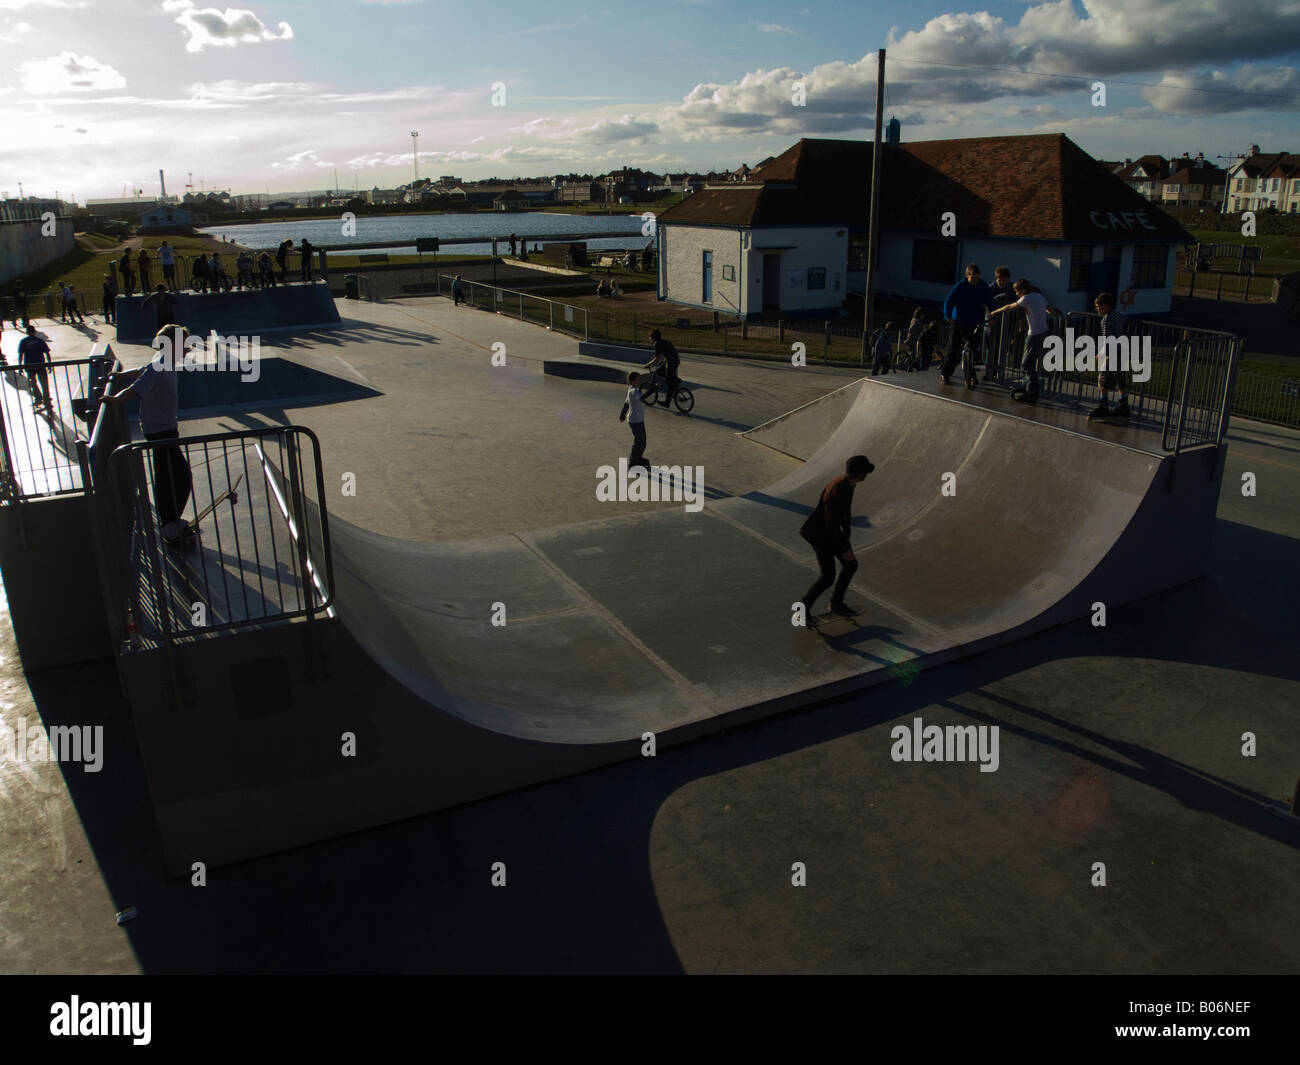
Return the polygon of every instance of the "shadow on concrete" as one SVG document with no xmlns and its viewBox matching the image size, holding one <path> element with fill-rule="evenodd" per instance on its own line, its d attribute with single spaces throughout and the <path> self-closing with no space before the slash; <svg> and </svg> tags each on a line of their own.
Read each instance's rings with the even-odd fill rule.
<svg viewBox="0 0 1300 1065">
<path fill-rule="evenodd" d="M 719 774 L 761 763 L 938 705 L 1008 730 L 1149 786 L 1257 835 L 1296 844 L 1294 829 L 1261 809 L 1265 797 L 1143 747 L 989 692 L 988 685 L 1047 662 L 1078 657 L 1080 646 L 1101 659 L 1143 657 L 1300 680 L 1300 656 L 1278 653 L 1277 633 L 1295 632 L 1296 605 L 1275 573 L 1292 565 L 1297 544 L 1289 538 L 1220 520 L 1209 578 L 1127 605 L 1100 634 L 1084 620 L 979 655 L 873 689 L 756 722 L 659 753 L 650 770 L 642 759 L 210 872 L 206 889 L 165 878 L 144 772 L 112 661 L 29 676 L 35 703 L 47 725 L 99 722 L 105 726 L 105 762 L 101 774 L 64 769 L 70 792 L 116 907 L 136 906 L 140 916 L 127 926 L 139 963 L 145 972 L 681 972 L 682 966 L 663 919 L 651 867 L 650 837 L 660 808 L 677 790 Z M 954 702 L 968 692 L 1114 751 L 1115 758 Z M 842 644 L 852 654 L 858 639 L 889 638 L 889 631 L 864 626 Z M 490 886 L 491 866 L 506 862 L 507 888 Z M 1232 699 L 1229 676 L 1214 698 Z"/>
</svg>

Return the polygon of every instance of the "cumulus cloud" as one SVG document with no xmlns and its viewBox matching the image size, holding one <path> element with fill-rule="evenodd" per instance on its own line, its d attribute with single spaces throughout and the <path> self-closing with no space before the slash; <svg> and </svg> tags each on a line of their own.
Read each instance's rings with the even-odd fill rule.
<svg viewBox="0 0 1300 1065">
<path fill-rule="evenodd" d="M 126 85 L 125 78 L 111 66 L 88 56 L 79 56 L 69 50 L 57 56 L 20 63 L 25 91 L 30 94 L 40 95 L 120 89 Z"/>
<path fill-rule="evenodd" d="M 279 22 L 276 31 L 270 30 L 254 12 L 246 9 L 227 8 L 223 11 L 213 8 L 196 8 L 192 0 L 162 0 L 162 9 L 169 13 L 180 13 L 175 20 L 189 35 L 186 45 L 187 52 L 200 52 L 206 47 L 234 47 L 240 44 L 293 39 L 293 30 L 287 22 Z"/>
<path fill-rule="evenodd" d="M 797 31 L 790 27 L 773 23 L 759 24 L 757 28 L 762 32 L 766 33 L 795 36 L 799 35 Z"/>
<path fill-rule="evenodd" d="M 1203 115 L 1264 105 L 1271 110 L 1300 110 L 1300 76 L 1295 67 L 1269 66 L 1246 64 L 1234 71 L 1213 70 L 1206 74 L 1165 73 L 1157 86 L 1142 88 L 1141 94 L 1158 112 Z"/>
</svg>

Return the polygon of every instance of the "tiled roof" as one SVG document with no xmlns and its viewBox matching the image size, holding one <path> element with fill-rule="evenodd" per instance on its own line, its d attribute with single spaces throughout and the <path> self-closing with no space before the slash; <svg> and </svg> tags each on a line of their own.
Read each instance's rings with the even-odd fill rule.
<svg viewBox="0 0 1300 1065">
<path fill-rule="evenodd" d="M 881 193 L 882 225 L 888 231 L 939 233 L 943 213 L 954 212 L 958 235 L 1086 242 L 1121 235 L 1189 243 L 1193 240 L 1175 221 L 1061 134 L 919 142 L 883 148 L 884 180 Z M 660 215 L 660 224 L 709 224 L 735 226 L 846 225 L 861 229 L 867 225 L 872 146 L 864 141 L 804 139 L 763 166 L 756 182 L 704 189 Z"/>
<path fill-rule="evenodd" d="M 1125 165 L 1116 172 L 1119 177 L 1126 180 L 1135 178 L 1139 180 L 1162 179 L 1169 173 L 1170 161 L 1158 155 L 1146 155 Z"/>
</svg>

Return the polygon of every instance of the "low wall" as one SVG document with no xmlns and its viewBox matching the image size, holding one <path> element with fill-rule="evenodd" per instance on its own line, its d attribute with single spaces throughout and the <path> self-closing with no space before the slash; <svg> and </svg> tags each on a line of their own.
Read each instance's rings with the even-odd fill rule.
<svg viewBox="0 0 1300 1065">
<path fill-rule="evenodd" d="M 318 281 L 313 284 L 296 284 L 271 288 L 202 294 L 186 293 L 175 294 L 177 320 L 192 332 L 204 335 L 215 329 L 219 335 L 256 334 L 275 330 L 311 328 L 338 324 L 340 318 L 328 285 Z M 125 343 L 148 343 L 156 332 L 156 313 L 152 304 L 146 308 L 143 295 L 129 297 L 119 296 L 116 301 L 117 339 Z"/>
<path fill-rule="evenodd" d="M 70 253 L 75 247 L 73 224 L 70 219 L 56 219 L 53 235 L 43 235 L 42 230 L 44 225 L 40 220 L 0 221 L 0 286 L 39 269 Z"/>
</svg>

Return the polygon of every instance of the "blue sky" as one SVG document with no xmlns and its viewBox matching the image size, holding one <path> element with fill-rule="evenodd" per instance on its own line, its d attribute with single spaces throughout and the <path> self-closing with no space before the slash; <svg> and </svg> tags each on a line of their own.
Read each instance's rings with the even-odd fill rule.
<svg viewBox="0 0 1300 1065">
<path fill-rule="evenodd" d="M 1259 144 L 1266 151 L 1300 151 L 1300 1 L 1286 0 L 1063 0 L 959 6 L 953 3 L 847 4 L 660 0 L 656 4 L 494 1 L 490 3 L 258 0 L 247 7 L 206 8 L 200 0 L 0 0 L 0 45 L 9 61 L 0 76 L 5 133 L 0 151 L 0 192 L 104 198 L 137 187 L 154 196 L 159 166 L 167 170 L 169 191 L 182 192 L 189 172 L 197 186 L 243 192 L 299 190 L 332 186 L 389 187 L 412 177 L 410 129 L 420 130 L 421 175 L 455 174 L 467 179 L 603 171 L 627 164 L 657 171 L 731 168 L 782 151 L 801 136 L 869 137 L 878 47 L 888 48 L 886 111 L 901 118 L 905 140 L 1062 131 L 1099 158 L 1203 151 L 1209 160 Z M 1093 106 L 1092 81 L 1106 82 L 1106 106 Z M 496 83 L 505 84 L 504 106 L 492 105 Z"/>
</svg>

